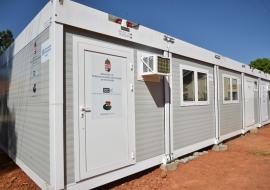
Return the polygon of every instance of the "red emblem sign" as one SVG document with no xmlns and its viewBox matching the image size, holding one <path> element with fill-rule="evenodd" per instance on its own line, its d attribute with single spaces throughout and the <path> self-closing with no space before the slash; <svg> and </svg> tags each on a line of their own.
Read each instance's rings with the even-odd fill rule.
<svg viewBox="0 0 270 190">
<path fill-rule="evenodd" d="M 107 110 L 111 110 L 112 107 L 111 102 L 112 101 L 105 101 L 105 104 L 103 105 L 103 109 L 109 111 Z"/>
<path fill-rule="evenodd" d="M 111 64 L 110 60 L 106 59 L 105 64 L 105 71 L 110 72 L 111 70 Z"/>
</svg>

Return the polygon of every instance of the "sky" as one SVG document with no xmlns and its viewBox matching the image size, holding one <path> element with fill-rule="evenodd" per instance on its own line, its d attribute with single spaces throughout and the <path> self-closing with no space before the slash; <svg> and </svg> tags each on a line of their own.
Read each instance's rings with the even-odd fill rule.
<svg viewBox="0 0 270 190">
<path fill-rule="evenodd" d="M 205 48 L 225 56 L 247 64 L 252 60 L 257 58 L 266 57 L 270 58 L 270 0 L 75 0 L 75 1 L 100 10 L 141 24 L 152 29 L 157 30 L 198 46 Z M 10 29 L 16 37 L 49 0 L 0 0 L 0 30 Z"/>
</svg>

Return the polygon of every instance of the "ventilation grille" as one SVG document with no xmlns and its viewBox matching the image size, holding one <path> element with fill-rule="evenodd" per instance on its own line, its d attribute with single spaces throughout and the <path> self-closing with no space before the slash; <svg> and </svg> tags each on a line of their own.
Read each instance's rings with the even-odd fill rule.
<svg viewBox="0 0 270 190">
<path fill-rule="evenodd" d="M 152 72 L 154 69 L 154 60 L 153 56 L 148 56 L 150 57 L 143 57 L 143 63 L 144 61 L 143 66 L 143 72 Z"/>
</svg>

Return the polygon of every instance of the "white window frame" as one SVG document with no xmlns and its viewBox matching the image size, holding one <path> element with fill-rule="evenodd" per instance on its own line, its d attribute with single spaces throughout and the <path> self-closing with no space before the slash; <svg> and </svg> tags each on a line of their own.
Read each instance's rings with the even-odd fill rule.
<svg viewBox="0 0 270 190">
<path fill-rule="evenodd" d="M 209 72 L 208 70 L 195 67 L 186 65 L 180 65 L 180 106 L 190 106 L 205 105 L 209 105 L 210 94 L 209 93 Z M 194 72 L 194 87 L 195 100 L 193 101 L 184 101 L 183 94 L 184 96 L 183 87 L 183 70 L 189 70 Z M 207 100 L 205 101 L 199 101 L 198 98 L 198 72 L 203 73 L 205 73 L 207 76 Z"/>
<path fill-rule="evenodd" d="M 223 74 L 222 77 L 222 81 L 223 95 L 222 100 L 223 98 L 223 104 L 229 104 L 240 103 L 240 79 L 239 77 L 231 76 L 233 75 Z M 230 80 L 230 100 L 225 100 L 224 82 L 224 78 L 229 78 Z M 237 100 L 233 100 L 233 96 L 232 93 L 233 95 L 232 88 L 232 81 L 234 78 L 237 82 Z"/>
</svg>

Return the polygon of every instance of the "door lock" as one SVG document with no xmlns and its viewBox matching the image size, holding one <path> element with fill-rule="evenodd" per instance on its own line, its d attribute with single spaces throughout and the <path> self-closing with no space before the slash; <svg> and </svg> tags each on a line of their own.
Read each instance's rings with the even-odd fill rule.
<svg viewBox="0 0 270 190">
<path fill-rule="evenodd" d="M 87 112 L 91 112 L 91 109 L 88 107 L 81 106 L 80 109 L 80 117 L 83 118 L 85 117 L 85 113 Z"/>
<path fill-rule="evenodd" d="M 91 112 L 91 111 L 90 107 L 85 107 L 81 106 L 80 109 L 82 112 Z"/>
</svg>

